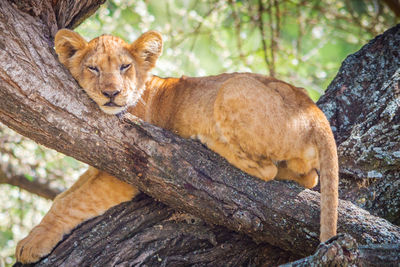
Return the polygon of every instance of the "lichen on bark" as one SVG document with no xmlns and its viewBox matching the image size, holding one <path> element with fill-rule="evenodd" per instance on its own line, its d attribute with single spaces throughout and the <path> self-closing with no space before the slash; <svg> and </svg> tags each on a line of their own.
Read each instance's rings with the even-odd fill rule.
<svg viewBox="0 0 400 267">
<path fill-rule="evenodd" d="M 371 41 L 356 53 L 347 57 L 334 80 L 330 84 L 325 94 L 318 102 L 319 107 L 323 110 L 331 124 L 337 141 L 341 179 L 341 198 L 347 199 L 379 216 L 383 217 L 399 225 L 400 221 L 400 162 L 400 52 L 399 48 L 400 40 L 400 23 Z"/>
</svg>

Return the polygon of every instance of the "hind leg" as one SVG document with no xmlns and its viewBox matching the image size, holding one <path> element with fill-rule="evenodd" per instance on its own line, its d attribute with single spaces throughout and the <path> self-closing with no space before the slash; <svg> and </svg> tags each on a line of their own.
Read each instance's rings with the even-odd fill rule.
<svg viewBox="0 0 400 267">
<path fill-rule="evenodd" d="M 208 147 L 227 159 L 231 164 L 251 175 L 267 181 L 274 179 L 278 171 L 276 166 L 269 158 L 270 151 L 274 151 L 278 146 L 274 139 L 274 129 L 276 125 L 275 120 L 282 121 L 278 118 L 272 119 L 273 116 L 268 116 L 265 114 L 279 114 L 280 109 L 279 105 L 269 105 L 269 103 L 281 103 L 281 96 L 273 90 L 253 77 L 248 77 L 239 75 L 225 81 L 221 86 L 214 102 L 214 119 L 215 123 L 212 135 L 212 142 L 206 142 Z"/>
<path fill-rule="evenodd" d="M 258 161 L 260 176 L 256 176 L 259 178 L 263 180 L 268 181 L 276 178 L 278 171 L 278 169 L 274 163 L 269 159 L 264 159 L 260 161 Z"/>
<path fill-rule="evenodd" d="M 228 160 L 231 164 L 245 172 L 251 175 L 261 179 L 265 181 L 269 181 L 274 179 L 278 173 L 278 169 L 275 164 L 271 161 L 266 159 L 261 161 L 256 162 L 250 159 L 245 158 L 233 157 L 231 161 L 229 160 Z"/>
<path fill-rule="evenodd" d="M 301 181 L 299 181 L 299 184 L 305 187 L 310 189 L 314 187 L 318 184 L 318 174 L 316 170 L 314 169 L 311 170 L 311 171 L 306 174 L 300 175 L 301 177 Z"/>
<path fill-rule="evenodd" d="M 309 172 L 312 168 L 311 164 L 307 161 L 299 158 L 295 158 L 286 161 L 287 165 L 288 168 L 293 171 L 300 174 L 304 174 Z"/>
<path fill-rule="evenodd" d="M 207 142 L 204 140 L 202 140 L 209 148 L 223 157 L 230 163 L 241 170 L 251 175 L 259 178 L 263 180 L 268 181 L 274 179 L 277 174 L 278 170 L 276 166 L 271 160 L 267 159 L 260 160 L 256 161 L 250 158 L 250 155 L 244 153 L 241 149 L 236 147 L 233 145 L 222 142 Z"/>
<path fill-rule="evenodd" d="M 281 162 L 278 166 L 278 170 L 277 179 L 286 180 L 293 180 L 301 185 L 306 188 L 311 188 L 315 187 L 318 183 L 318 175 L 316 170 L 303 161 L 299 159 L 294 159 L 296 160 L 292 160 Z"/>
</svg>

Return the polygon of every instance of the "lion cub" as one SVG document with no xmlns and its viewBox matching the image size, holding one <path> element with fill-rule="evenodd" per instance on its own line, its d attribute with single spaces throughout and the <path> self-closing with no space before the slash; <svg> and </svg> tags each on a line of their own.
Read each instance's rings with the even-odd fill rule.
<svg viewBox="0 0 400 267">
<path fill-rule="evenodd" d="M 162 51 L 162 38 L 159 33 L 151 31 L 144 34 L 130 45 L 115 36 L 103 35 L 87 43 L 78 33 L 64 29 L 58 32 L 55 39 L 55 48 L 60 60 L 87 93 L 106 114 L 117 114 L 127 110 L 141 119 L 174 132 L 182 137 L 199 139 L 209 148 L 227 159 L 230 163 L 247 173 L 264 180 L 281 179 L 293 180 L 308 188 L 314 187 L 318 181 L 317 169 L 321 172 L 321 241 L 325 241 L 336 234 L 338 195 L 338 162 L 335 141 L 328 122 L 324 115 L 308 96 L 304 89 L 298 88 L 274 78 L 250 73 L 236 73 L 196 78 L 164 78 L 148 75 Z M 24 263 L 34 262 L 51 252 L 57 243 L 78 224 L 102 213 L 111 207 L 132 198 L 139 191 L 131 186 L 106 173 L 90 167 L 71 188 L 56 198 L 51 209 L 39 225 L 34 228 L 27 237 L 18 243 L 16 254 L 17 260 Z"/>
</svg>

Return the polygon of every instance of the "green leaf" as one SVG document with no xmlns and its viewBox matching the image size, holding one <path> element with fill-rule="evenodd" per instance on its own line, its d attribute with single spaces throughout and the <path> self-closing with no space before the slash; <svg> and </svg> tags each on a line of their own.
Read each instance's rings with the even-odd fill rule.
<svg viewBox="0 0 400 267">
<path fill-rule="evenodd" d="M 34 180 L 32 176 L 28 174 L 24 174 L 24 176 L 27 180 L 32 181 Z"/>
</svg>

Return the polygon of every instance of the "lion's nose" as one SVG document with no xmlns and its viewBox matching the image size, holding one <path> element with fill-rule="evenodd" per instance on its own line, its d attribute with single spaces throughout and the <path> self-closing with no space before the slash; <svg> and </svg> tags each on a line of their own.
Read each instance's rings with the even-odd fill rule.
<svg viewBox="0 0 400 267">
<path fill-rule="evenodd" d="M 120 92 L 119 90 L 112 90 L 114 91 L 104 90 L 106 91 L 102 91 L 102 94 L 105 96 L 109 98 L 113 98 L 117 96 Z"/>
</svg>

